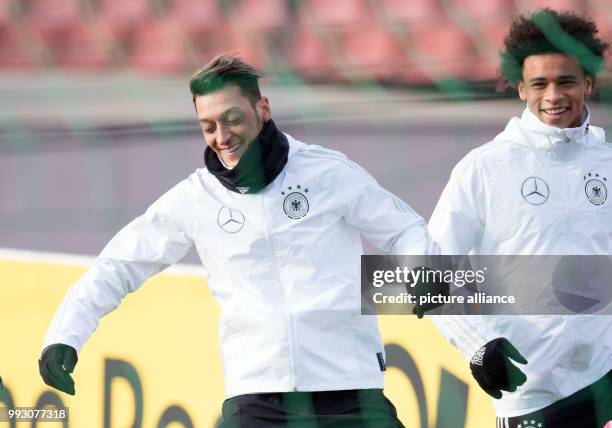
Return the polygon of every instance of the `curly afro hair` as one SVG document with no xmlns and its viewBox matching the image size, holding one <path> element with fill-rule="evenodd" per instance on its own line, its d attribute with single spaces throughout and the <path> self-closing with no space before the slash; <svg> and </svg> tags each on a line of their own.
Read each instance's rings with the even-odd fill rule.
<svg viewBox="0 0 612 428">
<path fill-rule="evenodd" d="M 504 41 L 504 47 L 501 54 L 500 76 L 502 80 L 502 87 L 509 84 L 515 87 L 522 78 L 522 69 L 525 58 L 531 55 L 551 53 L 560 53 L 573 56 L 578 60 L 585 74 L 593 77 L 603 66 L 605 53 L 610 44 L 597 37 L 598 30 L 594 22 L 585 17 L 569 12 L 558 12 L 548 8 L 535 11 L 530 16 L 523 15 L 512 22 L 510 30 Z"/>
</svg>

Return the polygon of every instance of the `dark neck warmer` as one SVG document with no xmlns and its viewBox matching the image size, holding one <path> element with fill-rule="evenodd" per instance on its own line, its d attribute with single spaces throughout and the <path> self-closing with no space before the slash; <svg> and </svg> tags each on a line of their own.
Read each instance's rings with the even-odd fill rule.
<svg viewBox="0 0 612 428">
<path fill-rule="evenodd" d="M 225 168 L 214 151 L 207 146 L 204 153 L 204 162 L 209 172 L 215 176 L 221 184 L 230 190 L 242 194 L 255 193 L 263 189 L 277 177 L 287 163 L 289 147 L 287 139 L 276 127 L 272 119 L 264 123 L 262 129 L 256 138 L 248 147 L 241 157 L 237 165 L 231 171 Z"/>
</svg>

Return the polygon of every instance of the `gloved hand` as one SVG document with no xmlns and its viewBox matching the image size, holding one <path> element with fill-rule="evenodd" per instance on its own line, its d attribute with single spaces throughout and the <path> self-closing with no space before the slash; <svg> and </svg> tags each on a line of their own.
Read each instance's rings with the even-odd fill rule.
<svg viewBox="0 0 612 428">
<path fill-rule="evenodd" d="M 45 348 L 39 360 L 39 371 L 45 383 L 50 386 L 71 395 L 75 395 L 75 390 L 74 381 L 70 375 L 73 371 L 78 360 L 77 353 L 73 347 L 63 344 L 54 344 Z"/>
<path fill-rule="evenodd" d="M 434 275 L 426 275 L 426 271 L 433 271 L 429 268 L 425 267 L 416 267 L 415 269 L 422 269 L 424 274 L 418 282 L 413 286 L 410 284 L 406 284 L 407 292 L 415 296 L 417 300 L 412 312 L 414 314 L 421 320 L 426 312 L 443 305 L 443 303 L 425 303 L 421 304 L 420 300 L 421 296 L 442 296 L 449 296 L 450 292 L 449 284 L 443 281 L 437 281 Z"/>
<path fill-rule="evenodd" d="M 511 343 L 505 337 L 500 337 L 488 342 L 475 353 L 470 362 L 471 373 L 481 388 L 488 394 L 497 399 L 502 397 L 502 390 L 512 392 L 516 391 L 517 387 L 525 383 L 527 379 L 526 375 L 516 366 L 513 364 L 512 360 L 522 364 L 527 364 L 527 361 Z"/>
</svg>

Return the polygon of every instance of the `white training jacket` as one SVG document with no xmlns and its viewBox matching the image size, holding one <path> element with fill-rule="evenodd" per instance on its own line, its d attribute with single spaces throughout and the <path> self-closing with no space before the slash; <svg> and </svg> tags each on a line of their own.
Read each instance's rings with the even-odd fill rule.
<svg viewBox="0 0 612 428">
<path fill-rule="evenodd" d="M 588 179 L 598 179 L 605 189 L 612 180 L 612 145 L 606 143 L 603 129 L 590 126 L 586 107 L 583 125 L 577 128 L 558 129 L 545 124 L 526 108 L 521 118 L 512 118 L 503 132 L 491 142 L 472 151 L 457 164 L 429 222 L 430 234 L 439 243 L 442 254 L 524 255 L 612 255 L 612 197 L 602 202 L 603 190 L 592 202 L 586 192 Z M 498 417 L 518 416 L 540 409 L 574 393 L 599 379 L 612 368 L 612 316 L 597 315 L 577 316 L 431 316 L 432 320 L 440 330 L 469 360 L 479 347 L 488 341 L 501 336 L 508 338 L 528 361 L 527 365 L 516 364 L 527 376 L 527 382 L 514 393 L 504 392 L 501 399 L 493 401 Z M 527 198 L 522 197 L 523 186 L 534 186 L 534 176 L 540 191 Z"/>
<path fill-rule="evenodd" d="M 123 228 L 106 246 L 91 269 L 72 286 L 57 311 L 42 346 L 63 342 L 79 351 L 97 327 L 101 317 L 116 308 L 127 294 L 136 290 L 146 279 L 178 261 L 195 245 L 205 269 L 209 287 L 221 308 L 220 336 L 227 397 L 250 393 L 383 388 L 383 376 L 376 354 L 384 351 L 375 316 L 361 316 L 360 278 L 361 234 L 386 254 L 432 254 L 438 246 L 430 239 L 425 221 L 404 202 L 379 186 L 367 172 L 338 152 L 299 142 L 287 135 L 290 145 L 287 165 L 273 182 L 257 194 L 238 194 L 225 188 L 205 169 L 198 170 L 160 198 L 142 215 Z"/>
</svg>

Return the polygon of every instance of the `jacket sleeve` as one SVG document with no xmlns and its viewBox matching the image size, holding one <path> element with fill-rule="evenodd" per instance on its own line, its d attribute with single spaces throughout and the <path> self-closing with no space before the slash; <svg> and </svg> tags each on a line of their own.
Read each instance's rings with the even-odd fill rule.
<svg viewBox="0 0 612 428">
<path fill-rule="evenodd" d="M 440 245 L 441 254 L 448 255 L 467 255 L 479 245 L 484 229 L 484 204 L 485 194 L 472 153 L 458 163 L 452 172 L 449 180 L 435 208 L 428 225 L 431 235 Z M 480 347 L 490 340 L 484 317 L 477 315 L 431 315 L 430 318 L 443 336 L 452 344 L 469 360 Z"/>
<path fill-rule="evenodd" d="M 339 179 L 343 182 L 337 187 L 345 190 L 346 203 L 343 208 L 343 215 L 347 222 L 356 229 L 382 252 L 386 254 L 401 255 L 401 254 L 430 255 L 439 253 L 437 244 L 432 240 L 427 228 L 426 222 L 405 202 L 380 186 L 372 176 L 356 164 L 344 158 L 338 169 Z"/>
<path fill-rule="evenodd" d="M 192 240 L 182 226 L 180 221 L 181 203 L 179 184 L 150 206 L 146 212 L 123 228 L 107 245 L 91 267 L 69 290 L 56 312 L 43 343 L 43 348 L 55 343 L 62 343 L 72 346 L 79 352 L 86 341 L 97 327 L 101 317 L 115 309 L 126 295 L 138 289 L 145 280 L 183 258 L 192 246 Z"/>
</svg>

